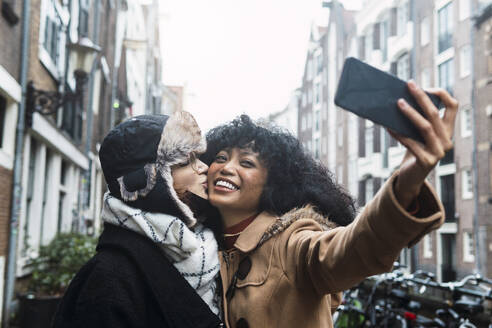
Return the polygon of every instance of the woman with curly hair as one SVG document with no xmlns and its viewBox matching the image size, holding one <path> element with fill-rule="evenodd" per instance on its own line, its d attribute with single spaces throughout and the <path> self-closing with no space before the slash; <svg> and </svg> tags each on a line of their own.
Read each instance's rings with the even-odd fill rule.
<svg viewBox="0 0 492 328">
<path fill-rule="evenodd" d="M 414 245 L 425 234 L 441 225 L 444 219 L 444 208 L 425 178 L 452 145 L 451 141 L 458 104 L 445 90 L 434 90 L 446 106 L 446 112 L 443 118 L 424 92 L 411 81 L 407 85 L 424 111 L 426 119 L 402 99 L 398 103 L 399 107 L 422 133 L 426 144 L 389 132 L 408 149 L 398 171 L 393 174 L 355 220 L 354 200 L 333 180 L 330 172 L 305 152 L 297 139 L 285 132 L 256 124 L 246 115 L 210 131 L 207 135 L 208 148 L 203 160 L 210 165 L 208 173 L 209 200 L 220 212 L 223 225 L 224 247 L 220 253 L 224 319 L 227 327 L 332 327 L 332 313 L 339 304 L 341 291 L 353 286 L 368 276 L 388 271 L 403 248 Z"/>
</svg>

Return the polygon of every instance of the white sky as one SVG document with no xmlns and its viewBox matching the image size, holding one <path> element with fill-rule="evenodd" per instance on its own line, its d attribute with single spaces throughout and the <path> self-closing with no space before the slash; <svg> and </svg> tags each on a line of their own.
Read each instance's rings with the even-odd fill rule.
<svg viewBox="0 0 492 328">
<path fill-rule="evenodd" d="M 312 20 L 326 26 L 328 10 L 322 9 L 320 0 L 164 0 L 159 3 L 161 7 L 161 44 L 163 51 L 163 77 L 166 84 L 185 84 L 187 94 L 185 109 L 193 114 L 204 132 L 216 125 L 227 121 L 242 113 L 246 113 L 255 118 L 264 117 L 273 112 L 280 111 L 287 105 L 291 92 L 301 85 L 302 75 Z M 347 9 L 357 9 L 361 0 L 343 1 Z"/>
</svg>

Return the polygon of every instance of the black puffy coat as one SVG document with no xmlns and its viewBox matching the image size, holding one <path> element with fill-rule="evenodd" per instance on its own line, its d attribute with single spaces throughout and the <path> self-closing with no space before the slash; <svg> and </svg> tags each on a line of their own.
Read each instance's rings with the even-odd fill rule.
<svg viewBox="0 0 492 328">
<path fill-rule="evenodd" d="M 221 321 L 211 310 L 165 256 L 158 246 L 149 239 L 135 232 L 110 224 L 106 224 L 99 241 L 96 254 L 78 273 L 72 281 L 63 298 L 54 319 L 53 328 L 72 327 L 147 327 L 186 327 L 201 328 L 222 327 Z"/>
</svg>

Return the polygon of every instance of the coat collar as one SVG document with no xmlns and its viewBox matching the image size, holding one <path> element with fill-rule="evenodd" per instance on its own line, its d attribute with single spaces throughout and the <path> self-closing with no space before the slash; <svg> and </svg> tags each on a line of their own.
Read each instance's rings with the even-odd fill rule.
<svg viewBox="0 0 492 328">
<path fill-rule="evenodd" d="M 245 253 L 250 252 L 274 236 L 277 235 L 286 229 L 294 222 L 301 219 L 310 219 L 315 221 L 320 225 L 323 230 L 329 230 L 336 227 L 336 224 L 316 211 L 315 207 L 311 205 L 307 205 L 300 208 L 295 208 L 279 217 L 275 215 L 265 212 L 260 213 L 256 219 L 242 232 L 234 245 L 239 250 Z"/>
<path fill-rule="evenodd" d="M 263 236 L 271 225 L 276 222 L 279 218 L 277 216 L 270 214 L 266 212 L 262 212 L 254 219 L 252 223 L 247 226 L 239 236 L 234 245 L 234 247 L 244 253 L 250 252 L 256 248 Z"/>
</svg>

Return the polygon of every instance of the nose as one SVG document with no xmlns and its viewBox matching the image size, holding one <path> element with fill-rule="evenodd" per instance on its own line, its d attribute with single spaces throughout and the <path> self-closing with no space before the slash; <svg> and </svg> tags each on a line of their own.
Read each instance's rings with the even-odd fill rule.
<svg viewBox="0 0 492 328">
<path fill-rule="evenodd" d="M 224 175 L 233 175 L 234 173 L 234 169 L 235 169 L 233 161 L 227 161 L 227 162 L 223 164 L 221 168 L 220 173 Z"/>
</svg>

